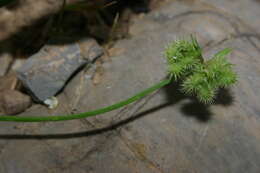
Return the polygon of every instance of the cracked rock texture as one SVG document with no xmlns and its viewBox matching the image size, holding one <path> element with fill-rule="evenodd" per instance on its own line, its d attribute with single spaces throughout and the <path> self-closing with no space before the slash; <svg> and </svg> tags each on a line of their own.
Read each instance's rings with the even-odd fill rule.
<svg viewBox="0 0 260 173">
<path fill-rule="evenodd" d="M 260 73 L 259 69 L 260 41 L 257 27 L 258 11 L 246 9 L 259 8 L 259 1 L 250 0 L 240 5 L 236 2 L 222 1 L 188 0 L 184 1 L 170 1 L 160 8 L 141 18 L 135 20 L 130 29 L 132 39 L 119 41 L 114 47 L 122 52 L 112 57 L 112 62 L 104 62 L 105 74 L 99 85 L 93 85 L 82 71 L 76 77 L 72 79 L 64 90 L 58 97 L 61 104 L 57 109 L 51 111 L 37 104 L 18 116 L 31 115 L 35 116 L 44 115 L 66 114 L 87 111 L 114 103 L 127 97 L 157 82 L 165 76 L 165 64 L 162 52 L 167 43 L 176 38 L 181 38 L 190 34 L 195 34 L 205 50 L 204 54 L 209 57 L 214 53 L 226 47 L 232 47 L 233 51 L 229 58 L 232 63 L 236 64 L 235 69 L 240 76 L 238 84 L 229 90 L 221 91 L 219 97 L 214 105 L 207 107 L 181 95 L 174 84 L 159 91 L 138 102 L 119 110 L 99 116 L 86 119 L 52 123 L 1 123 L 0 130 L 0 172 L 11 173 L 15 172 L 60 173 L 104 173 L 124 172 L 157 173 L 187 172 L 212 173 L 258 173 L 260 169 L 260 104 Z M 232 10 L 235 4 L 238 10 L 245 13 L 238 14 Z M 248 20 L 246 15 L 251 15 L 252 19 Z"/>
</svg>

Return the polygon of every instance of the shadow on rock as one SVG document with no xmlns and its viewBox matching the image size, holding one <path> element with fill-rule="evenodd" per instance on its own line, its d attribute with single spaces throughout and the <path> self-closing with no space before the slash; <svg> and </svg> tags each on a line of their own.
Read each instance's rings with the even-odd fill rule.
<svg viewBox="0 0 260 173">
<path fill-rule="evenodd" d="M 213 114 L 210 110 L 210 105 L 204 104 L 200 102 L 194 97 L 188 97 L 184 95 L 181 91 L 180 81 L 176 83 L 172 83 L 164 88 L 169 103 L 174 104 L 181 101 L 185 99 L 189 99 L 189 100 L 186 104 L 186 101 L 181 108 L 181 112 L 182 112 L 184 116 L 197 118 L 196 119 L 201 122 L 206 122 L 210 120 L 213 115 Z M 234 100 L 233 98 L 230 90 L 225 88 L 224 88 L 219 89 L 219 90 L 215 100 L 214 101 L 213 105 L 219 105 L 228 106 L 232 105 L 232 104 Z"/>
<path fill-rule="evenodd" d="M 233 104 L 234 100 L 233 94 L 232 93 L 230 89 L 226 88 L 220 88 L 216 97 L 214 104 L 216 104 L 224 106 L 229 106 Z"/>
<path fill-rule="evenodd" d="M 206 104 L 201 103 L 194 99 L 192 99 L 191 102 L 187 103 L 182 106 L 181 110 L 184 115 L 188 117 L 193 117 L 200 121 L 201 122 L 206 122 L 210 120 L 212 116 L 212 112 L 210 110 L 209 106 L 205 105 Z"/>
</svg>

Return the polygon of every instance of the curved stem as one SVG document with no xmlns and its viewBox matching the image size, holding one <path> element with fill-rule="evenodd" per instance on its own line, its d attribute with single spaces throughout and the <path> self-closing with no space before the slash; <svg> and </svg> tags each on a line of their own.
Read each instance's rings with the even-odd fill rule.
<svg viewBox="0 0 260 173">
<path fill-rule="evenodd" d="M 69 115 L 47 116 L 42 116 L 36 117 L 30 116 L 24 117 L 10 116 L 0 116 L 0 121 L 5 121 L 24 122 L 35 122 L 54 121 L 61 121 L 77 119 L 90 117 L 105 113 L 119 108 L 134 102 L 144 97 L 150 93 L 170 83 L 171 81 L 171 77 L 170 79 L 166 79 L 151 87 L 146 89 L 143 91 L 125 100 L 109 106 L 99 109 L 87 112 L 76 114 Z"/>
</svg>

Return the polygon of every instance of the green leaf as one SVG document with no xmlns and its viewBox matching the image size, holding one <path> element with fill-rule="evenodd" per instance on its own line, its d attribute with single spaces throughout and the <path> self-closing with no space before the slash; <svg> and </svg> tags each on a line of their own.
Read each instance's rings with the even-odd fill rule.
<svg viewBox="0 0 260 173">
<path fill-rule="evenodd" d="M 216 53 L 214 57 L 220 57 L 218 56 L 224 57 L 233 51 L 232 50 L 231 48 L 226 48 L 222 50 L 217 53 Z"/>
</svg>

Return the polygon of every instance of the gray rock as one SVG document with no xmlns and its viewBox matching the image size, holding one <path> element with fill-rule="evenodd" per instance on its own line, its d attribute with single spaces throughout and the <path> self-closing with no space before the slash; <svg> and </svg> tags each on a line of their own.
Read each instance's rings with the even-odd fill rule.
<svg viewBox="0 0 260 173">
<path fill-rule="evenodd" d="M 86 39 L 81 41 L 77 43 L 73 43 L 65 44 L 64 43 L 70 40 L 64 39 L 57 39 L 57 40 L 49 42 L 49 45 L 44 46 L 38 53 L 32 56 L 17 70 L 18 78 L 22 81 L 23 85 L 27 88 L 32 95 L 35 100 L 42 102 L 47 99 L 56 94 L 62 89 L 70 77 L 80 68 L 88 63 L 90 63 L 103 54 L 103 49 L 97 44 L 95 40 L 91 39 Z"/>
</svg>

